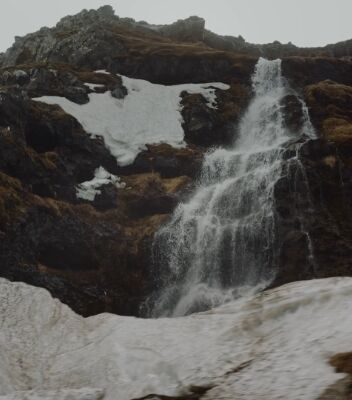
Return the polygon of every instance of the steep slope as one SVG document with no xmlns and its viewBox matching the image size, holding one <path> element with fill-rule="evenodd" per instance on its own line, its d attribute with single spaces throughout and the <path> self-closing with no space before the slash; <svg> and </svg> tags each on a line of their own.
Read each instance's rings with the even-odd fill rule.
<svg viewBox="0 0 352 400">
<path fill-rule="evenodd" d="M 144 299 L 155 287 L 157 277 L 152 268 L 151 252 L 154 234 L 169 217 L 179 202 L 190 195 L 197 180 L 204 154 L 213 146 L 229 147 L 238 134 L 238 126 L 252 96 L 251 77 L 263 47 L 247 44 L 240 38 L 221 38 L 206 31 L 202 20 L 194 18 L 168 26 L 156 27 L 115 16 L 111 8 L 105 7 L 62 19 L 55 28 L 45 28 L 21 38 L 0 58 L 0 274 L 4 277 L 42 286 L 83 315 L 90 315 L 105 311 L 136 315 Z M 299 279 L 351 274 L 352 238 L 352 199 L 351 106 L 352 62 L 348 60 L 349 46 L 347 42 L 323 50 L 301 50 L 274 44 L 266 53 L 269 57 L 290 55 L 282 59 L 282 73 L 294 90 L 282 102 L 285 127 L 299 131 L 302 124 L 302 99 L 306 101 L 318 138 L 309 141 L 304 135 L 293 143 L 287 143 L 283 155 L 288 161 L 295 158 L 299 147 L 300 167 L 288 169 L 274 187 L 275 212 L 280 239 L 278 273 L 272 285 L 277 285 Z M 172 109 L 171 123 L 158 124 L 157 136 L 154 127 Z M 106 118 L 107 105 L 112 106 L 110 115 L 116 110 L 116 118 Z M 144 102 L 135 101 L 144 93 Z M 37 102 L 38 97 L 50 103 Z M 302 220 L 307 228 L 302 232 Z M 91 125 L 99 118 L 99 125 Z M 97 180 L 105 185 L 96 186 Z"/>
<path fill-rule="evenodd" d="M 87 71 L 61 64 L 39 65 L 4 70 L 0 76 L 3 83 L 0 103 L 1 125 L 1 228 L 2 236 L 0 256 L 2 276 L 46 287 L 80 313 L 87 315 L 109 310 L 125 314 L 136 314 L 140 303 L 151 289 L 150 253 L 152 236 L 177 203 L 183 189 L 187 188 L 196 174 L 204 149 L 193 144 L 222 142 L 221 137 L 239 117 L 240 106 L 232 107 L 225 100 L 216 105 L 217 98 L 235 99 L 239 92 L 242 96 L 241 105 L 246 103 L 246 88 L 217 84 L 166 87 L 102 72 Z M 76 116 L 88 131 L 89 136 L 78 121 L 59 107 L 32 100 L 38 97 L 69 105 L 71 112 L 90 109 Z M 99 171 L 106 171 L 100 185 L 91 190 L 93 178 L 98 179 Z M 189 115 L 198 112 L 184 123 L 185 141 L 181 111 Z M 179 144 L 178 149 L 166 143 Z M 160 95 L 164 99 L 159 108 Z M 100 104 L 102 98 L 106 100 L 105 105 Z"/>
</svg>

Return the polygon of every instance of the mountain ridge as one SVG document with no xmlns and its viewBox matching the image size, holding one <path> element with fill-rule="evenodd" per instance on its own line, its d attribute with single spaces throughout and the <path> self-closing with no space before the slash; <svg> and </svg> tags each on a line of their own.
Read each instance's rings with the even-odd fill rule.
<svg viewBox="0 0 352 400">
<path fill-rule="evenodd" d="M 16 57 L 16 48 L 30 41 L 35 41 L 38 36 L 43 40 L 49 40 L 48 44 L 52 46 L 54 42 L 53 36 L 57 35 L 62 38 L 72 35 L 74 31 L 91 25 L 96 26 L 103 24 L 108 24 L 116 28 L 121 27 L 129 28 L 143 34 L 153 35 L 160 38 L 170 39 L 182 42 L 198 42 L 217 50 L 232 52 L 260 57 L 274 58 L 292 56 L 319 56 L 351 59 L 352 53 L 352 39 L 320 47 L 298 47 L 291 43 L 283 44 L 278 41 L 266 44 L 254 44 L 246 42 L 242 36 L 222 36 L 205 29 L 205 19 L 196 16 L 192 16 L 186 19 L 177 21 L 168 25 L 153 25 L 143 21 L 138 22 L 131 18 L 122 18 L 116 15 L 112 7 L 108 5 L 95 10 L 84 10 L 77 14 L 64 17 L 52 28 L 44 27 L 34 33 L 30 33 L 22 37 L 16 37 L 15 42 L 6 52 L 0 54 L 0 65 L 7 67 L 20 63 Z M 50 39 L 44 39 L 49 35 Z"/>
</svg>

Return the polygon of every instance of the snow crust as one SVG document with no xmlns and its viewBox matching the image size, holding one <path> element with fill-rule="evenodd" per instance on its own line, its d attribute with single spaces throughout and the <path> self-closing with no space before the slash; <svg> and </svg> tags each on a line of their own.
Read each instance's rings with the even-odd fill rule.
<svg viewBox="0 0 352 400">
<path fill-rule="evenodd" d="M 87 132 L 93 136 L 101 135 L 104 139 L 106 146 L 115 157 L 120 165 L 127 165 L 133 162 L 139 152 L 146 149 L 146 144 L 167 143 L 176 147 L 181 147 L 185 145 L 181 114 L 180 95 L 183 91 L 202 94 L 205 98 L 209 107 L 216 107 L 215 89 L 228 90 L 229 86 L 223 83 L 187 84 L 168 86 L 153 84 L 148 81 L 122 77 L 123 84 L 128 90 L 128 95 L 123 99 L 117 99 L 111 96 L 111 92 L 89 94 L 89 103 L 81 105 L 75 103 L 63 97 L 51 96 L 44 96 L 33 100 L 61 106 L 63 110 L 76 118 Z M 105 71 L 95 71 L 101 73 L 108 73 Z"/>
<path fill-rule="evenodd" d="M 111 174 L 102 167 L 100 167 L 95 170 L 95 174 L 93 179 L 89 181 L 84 182 L 78 185 L 76 189 L 76 197 L 79 198 L 90 201 L 94 201 L 97 194 L 101 194 L 100 186 L 106 185 L 110 183 L 114 184 L 118 188 L 124 188 L 126 183 L 121 182 L 121 178 L 112 174 Z"/>
<path fill-rule="evenodd" d="M 328 363 L 329 356 L 352 350 L 352 321 L 350 317 L 352 302 L 352 278 L 328 278 L 330 279 L 294 283 L 254 296 L 248 297 L 207 312 L 180 318 L 148 320 L 104 314 L 86 319 L 77 315 L 66 306 L 51 297 L 46 290 L 0 279 L 0 400 L 32 400 L 47 399 L 94 400 L 103 398 L 109 400 L 127 400 L 155 393 L 166 395 L 179 395 L 186 392 L 190 385 L 212 386 L 203 399 L 283 400 L 316 399 L 326 388 L 344 375 L 335 373 Z"/>
</svg>

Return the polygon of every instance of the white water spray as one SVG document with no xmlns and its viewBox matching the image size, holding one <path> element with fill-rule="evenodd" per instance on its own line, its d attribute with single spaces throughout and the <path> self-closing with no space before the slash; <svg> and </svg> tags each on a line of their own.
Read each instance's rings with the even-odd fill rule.
<svg viewBox="0 0 352 400">
<path fill-rule="evenodd" d="M 152 309 L 151 316 L 180 316 L 217 305 L 269 284 L 276 272 L 276 230 L 273 192 L 275 184 L 281 175 L 283 162 L 282 157 L 284 143 L 300 136 L 303 130 L 310 131 L 311 127 L 308 114 L 303 112 L 306 120 L 301 132 L 292 132 L 285 126 L 281 100 L 291 91 L 281 75 L 281 60 L 270 61 L 260 58 L 252 79 L 253 85 L 254 97 L 240 123 L 238 137 L 231 149 L 220 148 L 206 154 L 197 188 L 189 201 L 178 205 L 169 223 L 160 229 L 155 238 L 154 247 L 154 255 L 159 267 L 159 290 L 150 301 Z"/>
</svg>

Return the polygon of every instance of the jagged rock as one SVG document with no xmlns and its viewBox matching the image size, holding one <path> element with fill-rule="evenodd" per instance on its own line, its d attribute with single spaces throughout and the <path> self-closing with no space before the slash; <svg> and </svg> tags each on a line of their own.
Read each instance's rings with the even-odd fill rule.
<svg viewBox="0 0 352 400">
<path fill-rule="evenodd" d="M 283 62 L 284 74 L 300 85 L 313 83 L 330 78 L 342 83 L 351 83 L 351 61 L 328 57 L 332 50 L 300 49 L 291 44 L 283 45 L 279 43 L 264 45 L 254 45 L 246 43 L 242 38 L 222 37 L 204 30 L 204 20 L 197 17 L 181 20 L 172 25 L 155 27 L 114 16 L 111 8 L 97 10 L 83 11 L 77 15 L 63 18 L 54 28 L 43 28 L 37 32 L 17 39 L 15 43 L 2 57 L 2 66 L 6 67 L 33 62 L 54 62 L 67 63 L 91 69 L 107 69 L 130 76 L 146 79 L 158 83 L 172 84 L 190 82 L 206 82 L 222 80 L 228 82 L 234 79 L 242 82 L 251 75 L 257 58 L 262 55 L 271 58 L 293 56 Z M 325 55 L 325 58 L 308 58 L 313 54 Z M 346 50 L 346 57 L 350 55 L 349 46 Z M 144 43 L 141 47 L 141 37 Z"/>
<path fill-rule="evenodd" d="M 97 73 L 85 70 L 81 70 L 72 66 L 61 64 L 44 64 L 31 64 L 23 65 L 23 70 L 17 70 L 14 68 L 7 68 L 0 72 L 0 82 L 12 92 L 18 93 L 19 96 L 34 98 L 44 96 L 55 96 L 64 97 L 78 104 L 86 104 L 89 100 L 88 94 L 93 91 L 89 88 L 89 84 L 96 85 L 94 91 L 103 93 L 109 90 L 122 99 L 127 93 L 127 89 L 123 86 L 121 77 L 116 75 Z"/>
<path fill-rule="evenodd" d="M 114 21 L 118 21 L 119 18 L 116 16 L 113 7 L 109 5 L 100 7 L 96 10 L 92 9 L 88 11 L 85 9 L 75 15 L 62 18 L 55 27 L 61 30 L 70 30 L 84 27 L 88 23 L 95 24 L 98 22 L 104 23 L 108 23 Z"/>
<path fill-rule="evenodd" d="M 215 54 L 218 50 L 243 54 L 257 58 L 261 56 L 272 58 L 295 56 L 308 57 L 315 56 L 328 57 L 344 57 L 346 61 L 351 55 L 351 40 L 319 48 L 299 48 L 290 43 L 282 44 L 278 42 L 262 45 L 249 44 L 241 37 L 220 36 L 204 29 L 205 22 L 202 18 L 194 17 L 178 21 L 173 24 L 157 26 L 148 24 L 144 22 L 137 22 L 132 19 L 115 16 L 111 6 L 104 6 L 97 10 L 84 10 L 76 15 L 63 18 L 54 28 L 41 28 L 38 32 L 21 37 L 16 37 L 15 43 L 5 54 L 1 55 L 0 64 L 5 67 L 36 61 L 64 62 L 97 69 L 107 68 L 114 63 L 115 57 L 120 57 L 120 61 L 133 46 L 131 42 L 137 39 L 135 43 L 138 49 L 138 36 L 150 40 L 149 46 L 156 42 L 160 45 L 170 44 L 170 39 L 185 42 L 199 42 L 204 52 L 209 52 L 212 48 Z M 165 36 L 169 41 L 165 43 Z M 120 36 L 121 32 L 125 38 Z"/>
<path fill-rule="evenodd" d="M 30 81 L 27 87 L 27 90 L 30 97 L 36 97 L 43 94 L 48 95 L 61 95 L 79 104 L 86 104 L 89 100 L 87 92 L 87 88 L 83 84 L 77 77 L 76 75 L 69 71 L 64 71 L 40 68 L 32 70 L 30 76 Z"/>
</svg>

